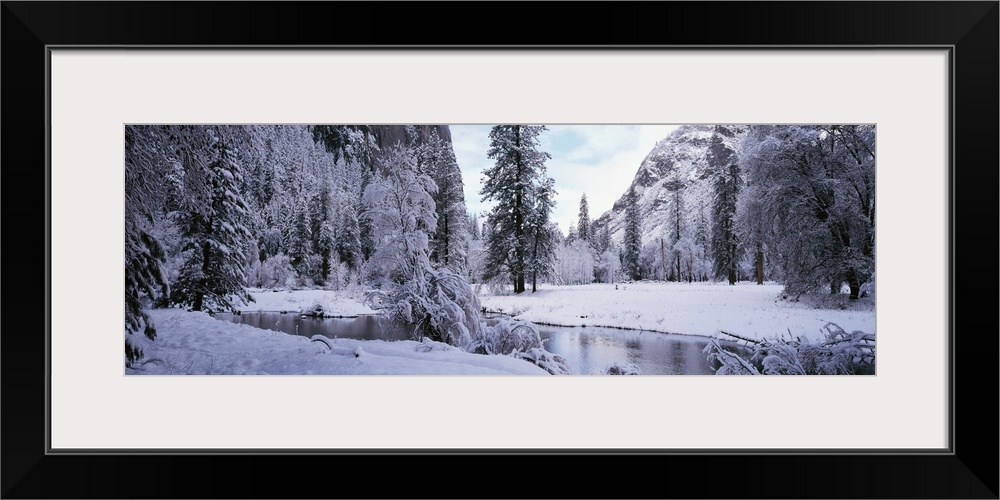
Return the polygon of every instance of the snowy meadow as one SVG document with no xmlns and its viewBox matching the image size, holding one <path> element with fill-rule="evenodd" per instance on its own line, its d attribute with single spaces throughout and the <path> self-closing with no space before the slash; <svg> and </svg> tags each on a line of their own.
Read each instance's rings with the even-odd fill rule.
<svg viewBox="0 0 1000 500">
<path fill-rule="evenodd" d="M 798 126 L 679 126 L 646 144 L 642 127 L 617 126 L 616 133 L 579 126 L 502 125 L 494 126 L 228 126 L 126 126 L 125 373 L 129 375 L 538 375 L 875 374 L 874 127 L 858 125 Z M 609 156 L 624 157 L 623 147 L 642 153 L 614 184 L 571 173 L 586 168 L 609 170 Z"/>
</svg>

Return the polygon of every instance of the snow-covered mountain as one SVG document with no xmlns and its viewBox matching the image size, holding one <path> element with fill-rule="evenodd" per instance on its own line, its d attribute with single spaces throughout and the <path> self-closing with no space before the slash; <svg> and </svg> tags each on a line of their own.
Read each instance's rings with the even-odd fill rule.
<svg viewBox="0 0 1000 500">
<path fill-rule="evenodd" d="M 660 238 L 669 238 L 674 232 L 674 207 L 678 188 L 680 193 L 682 235 L 691 235 L 698 227 L 709 223 L 714 177 L 719 169 L 735 161 L 741 141 L 749 130 L 749 126 L 719 125 L 686 125 L 680 127 L 655 145 L 640 165 L 630 186 L 637 193 L 639 209 L 642 215 L 641 228 L 644 244 Z M 614 203 L 613 208 L 594 221 L 595 227 L 608 227 L 613 240 L 620 244 L 624 237 L 626 192 Z"/>
</svg>

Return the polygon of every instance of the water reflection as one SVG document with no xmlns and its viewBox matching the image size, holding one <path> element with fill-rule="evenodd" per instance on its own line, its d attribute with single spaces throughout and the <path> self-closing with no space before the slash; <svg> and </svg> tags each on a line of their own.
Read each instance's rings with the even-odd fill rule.
<svg viewBox="0 0 1000 500">
<path fill-rule="evenodd" d="M 602 373 L 613 363 L 637 365 L 643 375 L 713 375 L 714 371 L 707 360 L 704 349 L 708 341 L 705 337 L 667 334 L 595 327 L 562 327 L 538 326 L 546 349 L 565 358 L 574 374 L 585 375 Z M 256 327 L 304 336 L 323 335 L 330 338 L 343 338 L 392 341 L 410 339 L 412 329 L 379 316 L 361 316 L 357 318 L 311 318 L 293 314 L 264 313 L 218 314 L 217 318 Z M 495 324 L 497 319 L 487 319 L 488 324 Z"/>
<path fill-rule="evenodd" d="M 548 350 L 565 358 L 576 374 L 601 374 L 613 363 L 631 363 L 636 365 L 643 374 L 669 374 L 710 375 L 714 373 L 703 350 L 707 344 L 707 339 L 699 337 L 592 327 L 569 328 L 540 326 L 540 333 Z"/>
<path fill-rule="evenodd" d="M 405 326 L 376 315 L 368 315 L 355 318 L 321 318 L 305 317 L 292 313 L 283 314 L 274 312 L 257 312 L 237 315 L 218 313 L 217 318 L 258 328 L 278 331 L 308 337 L 315 335 L 321 335 L 331 338 L 347 338 L 363 340 L 383 340 L 390 341 L 410 339 L 410 329 Z"/>
</svg>

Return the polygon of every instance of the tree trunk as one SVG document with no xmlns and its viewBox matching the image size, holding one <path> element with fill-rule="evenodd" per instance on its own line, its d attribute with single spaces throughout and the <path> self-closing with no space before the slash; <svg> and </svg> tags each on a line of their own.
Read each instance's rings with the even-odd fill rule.
<svg viewBox="0 0 1000 500">
<path fill-rule="evenodd" d="M 764 273 L 763 270 L 763 260 L 762 243 L 758 241 L 756 247 L 757 245 L 756 258 L 756 264 L 757 284 L 762 286 L 763 282 Z"/>
<path fill-rule="evenodd" d="M 330 273 L 331 267 L 330 256 L 328 252 L 324 252 L 322 257 L 321 272 L 321 276 L 317 283 L 321 286 L 325 285 L 326 278 Z"/>
<path fill-rule="evenodd" d="M 203 254 L 202 277 L 199 281 L 199 288 L 195 293 L 195 300 L 193 301 L 192 308 L 193 311 L 201 311 L 203 307 L 203 302 L 205 293 L 204 291 L 208 285 L 207 278 L 203 277 L 208 275 L 210 266 L 210 248 L 208 243 L 204 243 L 202 247 Z"/>
<path fill-rule="evenodd" d="M 520 149 L 520 128 L 515 126 L 514 134 L 515 142 L 516 185 L 515 194 L 515 238 L 516 242 L 515 255 L 516 260 L 515 281 L 515 293 L 525 292 L 524 259 L 525 250 L 523 246 L 524 241 L 522 205 L 523 201 L 521 188 L 522 178 L 522 161 Z"/>
<path fill-rule="evenodd" d="M 448 217 L 445 213 L 444 222 L 444 226 L 443 253 L 443 263 L 446 267 L 449 263 L 449 238 Z"/>
<path fill-rule="evenodd" d="M 679 253 L 675 256 L 676 260 L 676 274 L 677 282 L 683 281 L 682 280 L 682 275 L 681 268 L 680 255 Z"/>
<path fill-rule="evenodd" d="M 855 271 L 852 269 L 848 271 L 847 281 L 849 286 L 850 291 L 849 300 L 856 300 L 859 298 L 860 288 L 861 283 L 860 282 Z"/>
<path fill-rule="evenodd" d="M 667 280 L 666 269 L 666 264 L 664 246 L 663 240 L 664 239 L 660 238 L 661 262 L 661 280 Z"/>
</svg>

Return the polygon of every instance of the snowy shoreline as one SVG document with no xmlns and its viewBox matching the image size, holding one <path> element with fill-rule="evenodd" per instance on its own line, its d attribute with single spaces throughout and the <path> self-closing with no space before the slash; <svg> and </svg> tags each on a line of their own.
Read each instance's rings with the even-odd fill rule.
<svg viewBox="0 0 1000 500">
<path fill-rule="evenodd" d="M 847 303 L 846 296 L 836 305 L 843 305 L 844 309 L 811 307 L 807 301 L 795 302 L 781 299 L 782 285 L 773 283 L 758 285 L 751 283 L 739 283 L 734 286 L 722 283 L 637 282 L 629 284 L 601 284 L 562 286 L 545 285 L 536 292 L 517 295 L 493 295 L 483 291 L 479 298 L 485 310 L 540 324 L 564 327 L 596 327 L 709 337 L 724 331 L 755 339 L 792 334 L 816 339 L 821 338 L 825 324 L 834 323 L 848 331 L 876 332 L 874 301 L 864 299 Z"/>
<path fill-rule="evenodd" d="M 469 375 L 550 375 L 545 370 L 529 362 L 509 356 L 476 354 L 439 342 L 410 340 L 390 342 L 380 340 L 328 339 L 318 342 L 305 337 L 223 321 L 202 312 L 191 312 L 180 309 L 154 309 L 149 312 L 157 327 L 157 339 L 151 342 L 141 334 L 126 334 L 130 342 L 143 350 L 144 355 L 135 368 L 125 368 L 125 375 Z"/>
<path fill-rule="evenodd" d="M 517 295 L 493 295 L 482 286 L 478 295 L 484 314 L 499 314 L 541 325 L 557 327 L 595 327 L 703 337 L 712 337 L 723 331 L 757 339 L 789 334 L 817 339 L 822 337 L 824 325 L 833 322 L 847 331 L 858 330 L 875 334 L 875 307 L 872 299 L 847 301 L 846 296 L 836 296 L 826 308 L 813 307 L 807 300 L 796 302 L 782 299 L 782 285 L 774 283 L 758 284 L 743 281 L 734 286 L 722 283 L 637 282 L 633 283 L 560 286 L 544 285 L 535 293 L 527 292 Z M 344 291 L 318 290 L 250 291 L 256 302 L 239 307 L 240 312 L 280 312 L 310 314 L 319 305 L 325 318 L 352 318 L 380 313 L 364 305 L 364 292 L 357 288 Z"/>
<path fill-rule="evenodd" d="M 711 338 L 724 331 L 753 339 L 791 335 L 820 339 L 825 325 L 833 322 L 848 332 L 858 330 L 874 334 L 875 314 L 873 301 L 855 301 L 841 309 L 822 309 L 780 299 L 780 284 L 704 284 L 642 282 L 616 285 L 543 286 L 538 292 L 515 295 L 480 294 L 483 312 L 501 314 L 540 325 L 564 327 L 596 327 Z M 303 337 L 222 321 L 204 313 L 172 309 L 150 310 L 158 331 L 157 340 L 150 341 L 140 334 L 125 335 L 146 354 L 135 368 L 126 368 L 126 374 L 228 374 L 469 375 L 548 374 L 545 370 L 526 361 L 507 356 L 490 356 L 470 353 L 456 347 L 437 342 L 332 339 L 323 344 Z M 379 314 L 362 303 L 362 294 L 358 289 L 347 291 L 313 290 L 281 291 L 250 290 L 257 302 L 241 306 L 240 312 L 284 311 L 294 314 L 304 314 L 319 305 L 327 317 L 352 317 Z"/>
</svg>

